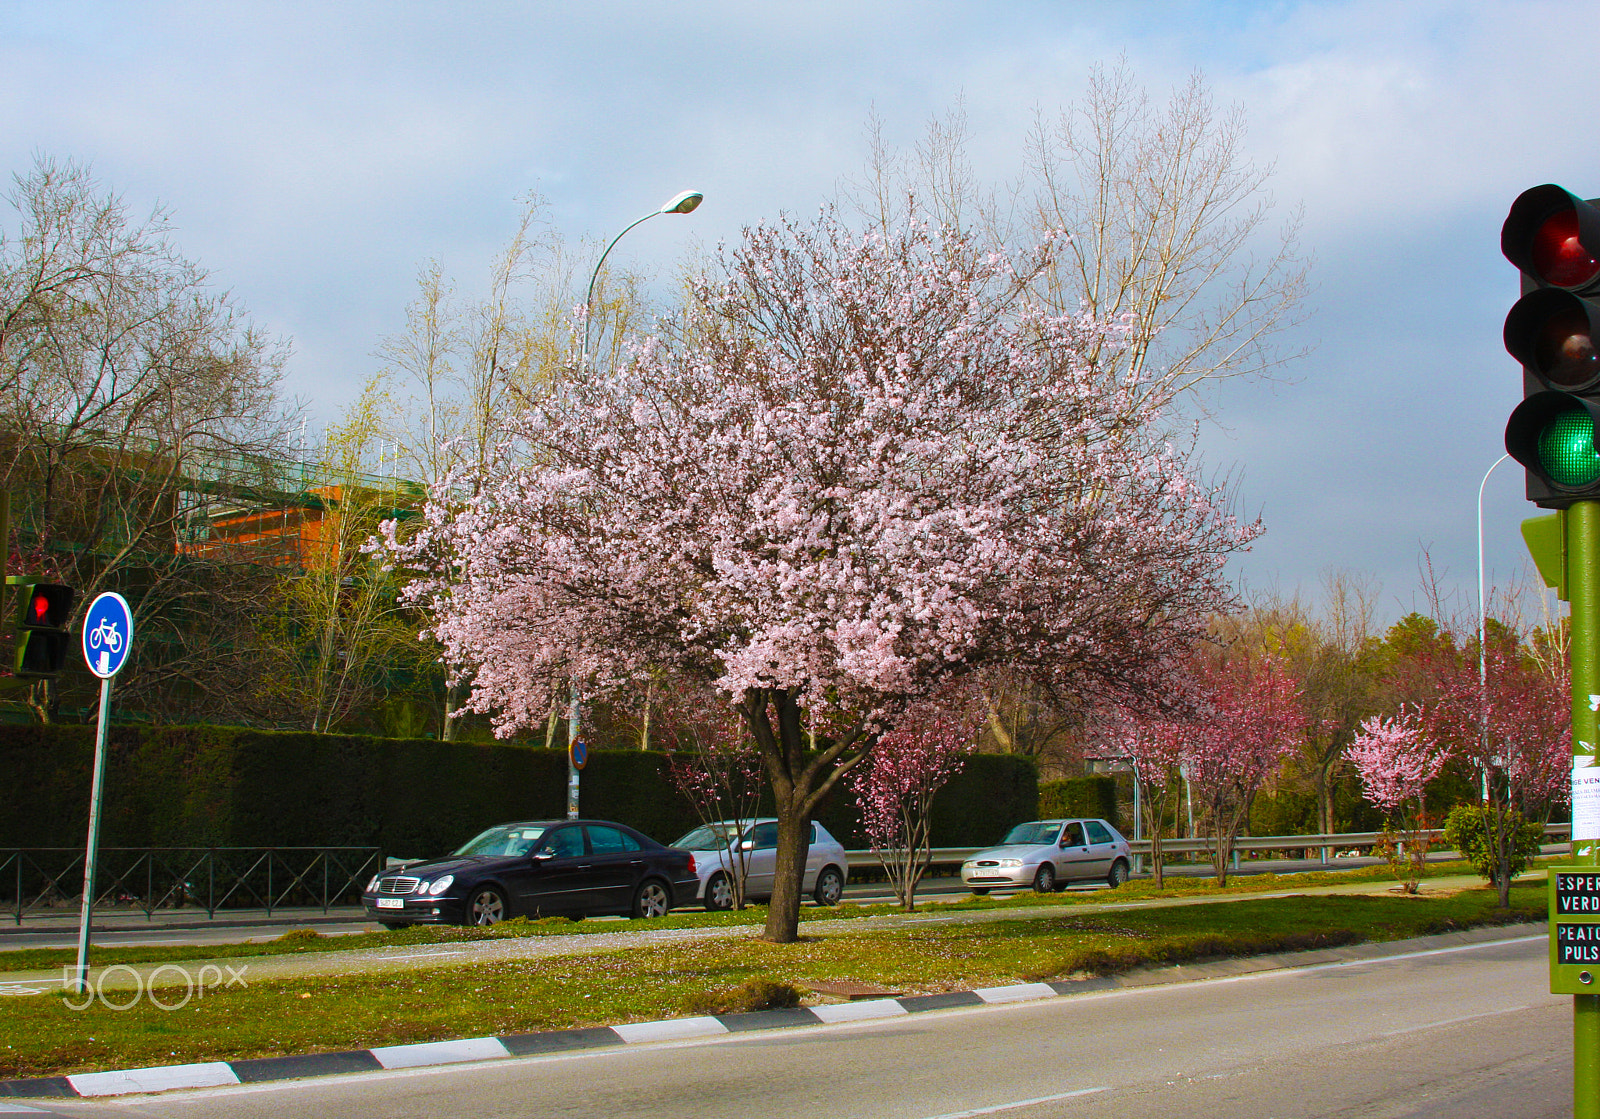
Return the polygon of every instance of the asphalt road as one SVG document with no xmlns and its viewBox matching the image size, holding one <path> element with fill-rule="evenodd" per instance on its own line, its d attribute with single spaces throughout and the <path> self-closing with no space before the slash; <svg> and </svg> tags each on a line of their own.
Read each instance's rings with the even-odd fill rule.
<svg viewBox="0 0 1600 1119">
<path fill-rule="evenodd" d="M 859 1023 L 481 1063 L 83 1103 L 28 1101 L 57 1114 L 185 1119 L 277 1117 L 311 1112 L 323 1119 L 468 1115 L 483 1117 L 605 1116 L 609 1119 L 724 1119 L 800 1115 L 848 1119 L 967 1119 L 986 1114 L 1018 1119 L 1248 1119 L 1337 1117 L 1551 1119 L 1571 1113 L 1570 998 L 1548 995 L 1544 939 L 1520 939 L 1216 980 L 1099 993 L 1033 1003 L 944 1011 Z"/>
</svg>

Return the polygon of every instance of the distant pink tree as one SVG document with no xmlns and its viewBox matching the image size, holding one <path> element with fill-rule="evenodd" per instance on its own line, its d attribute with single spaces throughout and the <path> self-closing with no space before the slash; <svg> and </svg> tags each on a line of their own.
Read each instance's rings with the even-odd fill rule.
<svg viewBox="0 0 1600 1119">
<path fill-rule="evenodd" d="M 1170 715 L 1152 714 L 1135 705 L 1124 704 L 1116 706 L 1100 720 L 1098 731 L 1108 753 L 1125 758 L 1129 763 L 1138 788 L 1145 833 L 1151 844 L 1151 873 L 1156 889 L 1164 887 L 1164 857 L 1162 841 L 1166 820 L 1181 787 L 1180 770 L 1185 760 L 1185 748 L 1196 735 L 1196 725 Z"/>
<path fill-rule="evenodd" d="M 935 794 L 961 769 L 976 744 L 978 711 L 952 690 L 911 707 L 889 732 L 881 735 L 869 758 L 852 772 L 849 781 L 856 796 L 865 835 L 886 872 L 904 911 L 914 911 L 916 889 L 928 866 L 931 853 L 931 807 Z"/>
<path fill-rule="evenodd" d="M 1213 840 L 1212 853 L 1217 884 L 1225 886 L 1234 843 L 1253 799 L 1268 777 L 1278 771 L 1284 758 L 1297 750 L 1308 725 L 1301 701 L 1301 689 L 1283 664 L 1270 656 L 1238 657 L 1198 668 L 1196 675 L 1197 721 L 1183 751 L 1183 762 L 1195 800 L 1203 806 L 1203 815 Z"/>
<path fill-rule="evenodd" d="M 1346 755 L 1361 779 L 1365 797 L 1377 807 L 1391 811 L 1411 805 L 1422 807 L 1426 785 L 1440 773 L 1449 758 L 1449 749 L 1439 744 L 1428 734 L 1419 711 L 1412 707 L 1403 707 L 1397 716 L 1387 719 L 1375 716 L 1364 721 Z"/>
<path fill-rule="evenodd" d="M 387 544 L 392 563 L 430 567 L 411 583 L 407 599 L 428 609 L 447 661 L 472 687 L 468 708 L 489 714 L 501 735 L 542 719 L 567 679 L 598 695 L 657 670 L 713 686 L 746 724 L 767 775 L 779 819 L 774 888 L 765 936 L 781 943 L 796 939 L 809 819 L 846 772 L 866 759 L 907 708 L 957 678 L 996 664 L 1083 694 L 1135 695 L 1161 685 L 1161 668 L 1231 601 L 1223 564 L 1260 531 L 1230 515 L 1226 494 L 1197 480 L 1185 453 L 1157 436 L 1173 428 L 1135 376 L 1086 359 L 1090 346 L 1119 340 L 1102 325 L 1052 315 L 1029 299 L 1029 284 L 1054 259 L 1058 239 L 1014 256 L 986 250 L 951 232 L 919 225 L 855 233 L 827 212 L 809 225 L 787 220 L 747 231 L 714 276 L 690 281 L 689 309 L 616 369 L 566 380 L 511 427 L 514 440 L 472 486 L 446 481 L 411 539 Z M 809 724 L 834 728 L 810 750 Z"/>
<path fill-rule="evenodd" d="M 1406 706 L 1393 718 L 1372 717 L 1364 721 L 1346 755 L 1362 780 L 1365 798 L 1388 813 L 1388 832 L 1379 846 L 1408 893 L 1416 893 L 1430 845 L 1425 798 L 1427 784 L 1441 773 L 1450 756 L 1449 749 L 1430 734 L 1418 707 Z"/>
<path fill-rule="evenodd" d="M 749 866 L 748 852 L 736 841 L 745 831 L 741 823 L 757 816 L 763 782 L 762 766 L 746 725 L 711 689 L 678 679 L 659 683 L 656 698 L 658 710 L 658 743 L 668 754 L 668 777 L 680 793 L 691 803 L 701 824 L 715 829 L 724 841 L 714 849 L 723 877 L 720 884 L 715 876 L 707 880 L 705 891 L 706 908 L 744 908 Z"/>
</svg>

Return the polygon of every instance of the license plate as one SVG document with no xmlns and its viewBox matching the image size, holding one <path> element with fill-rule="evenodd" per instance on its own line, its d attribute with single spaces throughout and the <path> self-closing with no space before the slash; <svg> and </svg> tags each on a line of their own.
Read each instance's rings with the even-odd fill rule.
<svg viewBox="0 0 1600 1119">
<path fill-rule="evenodd" d="M 404 899 L 400 898 L 383 898 L 376 899 L 376 907 L 382 909 L 403 909 L 404 905 Z"/>
</svg>

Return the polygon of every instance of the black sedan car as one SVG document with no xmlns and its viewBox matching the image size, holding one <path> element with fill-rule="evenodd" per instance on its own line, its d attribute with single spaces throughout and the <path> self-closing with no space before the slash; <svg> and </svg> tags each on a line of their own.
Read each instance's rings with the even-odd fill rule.
<svg viewBox="0 0 1600 1119">
<path fill-rule="evenodd" d="M 623 824 L 601 820 L 557 820 L 503 824 L 484 831 L 448 857 L 404 866 L 373 877 L 362 894 L 367 916 L 392 929 L 419 923 L 490 925 L 514 916 L 566 916 L 623 914 L 634 917 L 664 916 L 676 903 L 693 904 L 699 883 L 692 854 L 665 846 Z"/>
</svg>

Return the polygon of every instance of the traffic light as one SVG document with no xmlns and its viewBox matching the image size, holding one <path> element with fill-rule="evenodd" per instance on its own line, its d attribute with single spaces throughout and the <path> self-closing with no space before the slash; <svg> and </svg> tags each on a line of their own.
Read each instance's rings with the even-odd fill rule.
<svg viewBox="0 0 1600 1119">
<path fill-rule="evenodd" d="M 20 612 L 16 634 L 15 676 L 26 679 L 48 679 L 60 672 L 70 651 L 71 637 L 66 628 L 75 596 L 75 589 L 67 585 L 39 583 L 20 587 Z"/>
<path fill-rule="evenodd" d="M 1502 253 L 1522 271 L 1522 295 L 1505 319 L 1505 349 L 1523 365 L 1524 399 L 1511 415 L 1505 433 L 1506 451 L 1527 469 L 1527 498 L 1546 508 L 1565 508 L 1579 500 L 1600 500 L 1600 453 L 1595 444 L 1600 423 L 1600 359 L 1595 340 L 1600 333 L 1600 306 L 1586 297 L 1600 293 L 1600 208 L 1552 184 L 1526 190 L 1514 203 L 1502 229 Z"/>
</svg>

